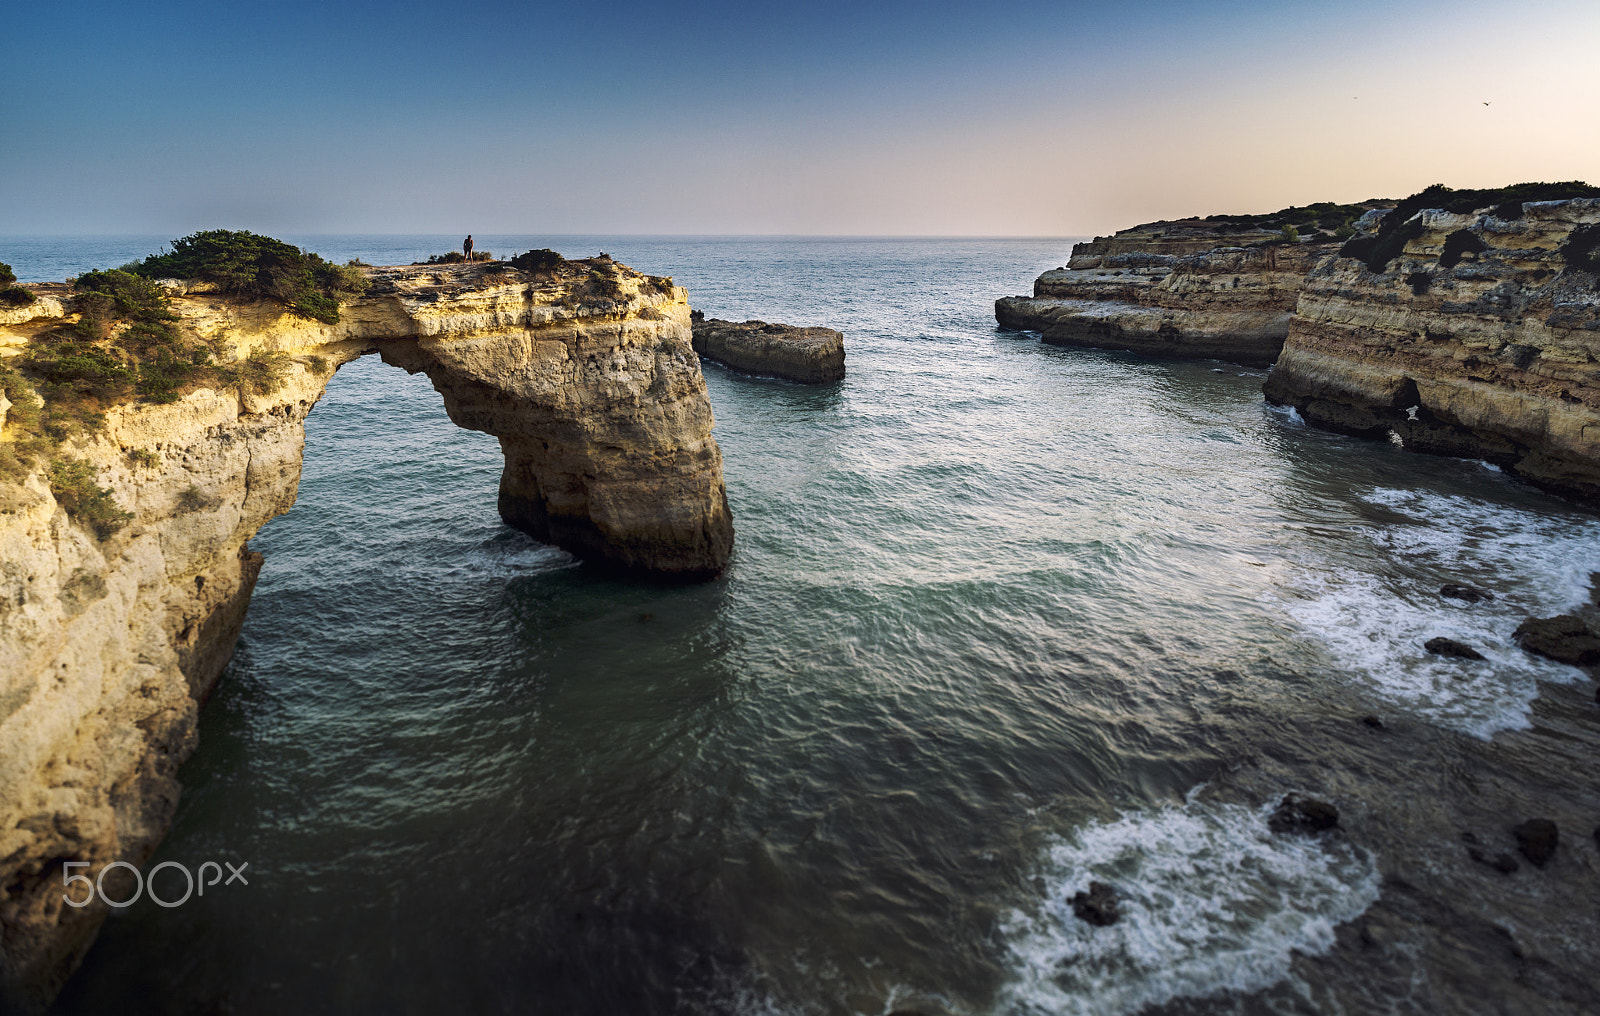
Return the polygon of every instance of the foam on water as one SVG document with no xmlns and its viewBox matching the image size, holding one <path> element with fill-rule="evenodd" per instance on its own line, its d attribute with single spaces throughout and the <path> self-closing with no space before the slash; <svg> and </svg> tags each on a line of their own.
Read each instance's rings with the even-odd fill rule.
<svg viewBox="0 0 1600 1016">
<path fill-rule="evenodd" d="M 1379 875 L 1371 857 L 1340 838 L 1271 834 L 1265 822 L 1271 806 L 1256 811 L 1242 806 L 1191 802 L 1185 806 L 1128 814 L 1115 821 L 1091 824 L 1050 848 L 1044 863 L 1042 898 L 1031 912 L 1014 912 L 1002 923 L 1013 979 L 1004 992 L 1000 1011 L 1021 1014 L 1123 1014 L 1178 998 L 1258 991 L 1287 978 L 1293 953 L 1321 954 L 1333 946 L 1335 926 L 1360 915 L 1378 898 Z M 1094 927 L 1073 915 L 1071 896 L 1087 889 L 1092 879 L 1112 884 L 1121 900 L 1121 918 L 1109 927 Z"/>
<path fill-rule="evenodd" d="M 1511 636 L 1522 619 L 1571 611 L 1590 596 L 1590 574 L 1600 570 L 1600 521 L 1580 516 L 1537 515 L 1489 502 L 1422 491 L 1376 489 L 1362 499 L 1407 517 L 1413 522 L 1362 527 L 1361 534 L 1381 560 L 1372 568 L 1312 566 L 1297 575 L 1283 605 L 1285 613 L 1324 644 L 1344 667 L 1364 679 L 1381 697 L 1448 727 L 1488 739 L 1501 730 L 1526 728 L 1539 681 L 1569 683 L 1582 675 L 1574 668 L 1535 656 L 1515 645 Z M 1469 661 L 1432 656 L 1422 646 L 1439 635 L 1467 643 L 1488 659 Z M 1464 581 L 1493 592 L 1495 600 L 1471 604 L 1437 595 L 1441 584 Z"/>
</svg>

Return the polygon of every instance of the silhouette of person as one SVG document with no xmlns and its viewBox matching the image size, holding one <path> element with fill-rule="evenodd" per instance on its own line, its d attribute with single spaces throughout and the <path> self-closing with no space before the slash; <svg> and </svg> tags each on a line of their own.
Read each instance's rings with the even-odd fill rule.
<svg viewBox="0 0 1600 1016">
<path fill-rule="evenodd" d="M 463 243 L 463 251 L 465 258 L 468 262 L 472 261 L 473 249 L 474 246 L 472 236 L 469 234 L 465 239 Z"/>
</svg>

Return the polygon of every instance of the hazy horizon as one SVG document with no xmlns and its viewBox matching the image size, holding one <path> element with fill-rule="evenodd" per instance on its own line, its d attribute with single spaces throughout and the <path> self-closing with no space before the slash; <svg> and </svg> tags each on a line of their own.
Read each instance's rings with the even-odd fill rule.
<svg viewBox="0 0 1600 1016">
<path fill-rule="evenodd" d="M 1437 181 L 1457 188 L 1600 177 L 1600 133 L 1581 127 L 1600 116 L 1600 64 L 1587 49 L 1600 30 L 1600 7 L 1580 0 L 1416 2 L 1398 10 L 1371 0 L 1308 2 L 1015 3 L 1002 8 L 900 3 L 750 10 L 732 5 L 613 4 L 602 11 L 488 0 L 468 10 L 417 3 L 281 4 L 270 9 L 159 0 L 133 8 L 97 2 L 77 7 L 67 31 L 53 10 L 37 4 L 9 15 L 17 51 L 0 70 L 0 235 L 177 235 L 218 227 L 285 233 L 1068 238 L 1101 234 L 1156 219 L 1403 196 Z"/>
</svg>

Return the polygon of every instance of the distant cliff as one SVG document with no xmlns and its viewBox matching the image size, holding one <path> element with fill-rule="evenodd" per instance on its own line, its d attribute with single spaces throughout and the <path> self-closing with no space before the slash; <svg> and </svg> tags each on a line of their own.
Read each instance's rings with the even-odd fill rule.
<svg viewBox="0 0 1600 1016">
<path fill-rule="evenodd" d="M 0 449 L 11 472 L 0 474 L 0 1001 L 35 1009 L 47 1004 L 91 943 L 106 909 L 62 905 L 63 864 L 83 860 L 92 879 L 112 861 L 144 862 L 165 834 L 178 802 L 174 772 L 194 748 L 197 710 L 232 653 L 262 558 L 246 545 L 260 526 L 294 505 L 307 417 L 338 366 L 371 351 L 407 371 L 428 373 L 456 424 L 497 435 L 506 458 L 497 505 L 506 522 L 604 564 L 665 576 L 708 576 L 726 565 L 733 538 L 708 395 L 691 340 L 685 291 L 605 261 L 558 263 L 528 274 L 499 265 L 366 269 L 370 289 L 325 321 L 288 312 L 281 303 L 236 301 L 183 283 L 168 284 L 171 318 L 150 317 L 199 350 L 220 355 L 215 379 L 108 406 L 102 425 L 71 434 L 34 466 L 12 453 L 39 410 L 30 393 L 0 403 Z M 34 287 L 40 298 L 28 306 L 0 309 L 0 357 L 15 365 L 80 323 L 86 298 L 61 285 Z M 61 369 L 116 368 L 86 353 Z M 97 341 L 139 342 L 130 326 Z M 94 329 L 79 329 L 93 354 Z"/>
<path fill-rule="evenodd" d="M 1600 506 L 1600 188 L 1571 182 L 1520 184 L 1493 190 L 1453 190 L 1437 185 L 1400 201 L 1309 207 L 1345 212 L 1334 237 L 1325 229 L 1340 212 L 1319 215 L 1318 232 L 1284 230 L 1286 214 L 1152 223 L 1075 246 L 1069 266 L 1040 275 L 1033 297 L 1006 297 L 995 302 L 1000 326 L 1041 331 L 1044 342 L 1131 350 L 1160 357 L 1213 358 L 1273 367 L 1264 391 L 1269 401 L 1294 407 L 1313 425 L 1401 443 L 1409 450 L 1486 460 L 1549 490 Z"/>
<path fill-rule="evenodd" d="M 1219 359 L 1262 367 L 1273 362 L 1282 346 L 1305 274 L 1323 257 L 1335 250 L 1353 221 L 1377 201 L 1358 205 L 1317 205 L 1258 216 L 1227 216 L 1148 223 L 1074 246 L 1067 266 L 1039 276 L 1032 297 L 1007 297 L 996 300 L 995 315 L 1002 328 L 1039 331 L 1045 343 L 1126 350 L 1159 357 Z"/>
</svg>

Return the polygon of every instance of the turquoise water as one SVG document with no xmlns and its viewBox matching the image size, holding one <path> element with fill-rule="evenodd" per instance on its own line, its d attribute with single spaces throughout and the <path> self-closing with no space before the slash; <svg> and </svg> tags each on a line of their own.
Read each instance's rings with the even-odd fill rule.
<svg viewBox="0 0 1600 1016">
<path fill-rule="evenodd" d="M 61 1012 L 642 1012 L 997 1013 L 1186 1011 L 1315 1011 L 1334 928 L 1377 900 L 1382 857 L 1360 840 L 1269 837 L 1262 812 L 1283 790 L 1327 791 L 1396 762 L 1352 733 L 1297 746 L 1285 731 L 1376 712 L 1457 752 L 1528 724 L 1543 681 L 1571 682 L 1578 672 L 1523 655 L 1509 640 L 1522 616 L 1573 607 L 1600 566 L 1600 522 L 1473 462 L 1422 457 L 1311 430 L 1260 399 L 1263 373 L 1217 363 L 1171 363 L 1051 346 L 994 328 L 991 303 L 1064 261 L 1071 241 L 477 237 L 481 249 L 608 253 L 642 271 L 673 275 L 707 316 L 831 325 L 846 332 L 849 378 L 835 386 L 802 387 L 705 366 L 737 532 L 734 563 L 719 581 L 682 588 L 616 581 L 501 525 L 494 508 L 500 456 L 493 438 L 453 428 L 429 384 L 367 358 L 342 368 L 309 420 L 300 502 L 252 542 L 267 558 L 236 657 L 205 710 L 177 824 L 155 860 L 248 860 L 251 881 L 168 910 L 143 902 L 114 917 L 60 1005 Z M 290 238 L 333 257 L 409 262 L 454 238 Z M 82 270 L 71 244 L 0 239 L 0 255 L 27 280 Z M 1092 878 L 1113 881 L 1127 902 L 1121 925 L 1092 930 L 1066 902 Z M 1420 649 L 1436 633 L 1469 640 L 1491 659 L 1471 674 Z M 1447 580 L 1493 588 L 1495 603 L 1473 609 L 1435 595 Z M 112 265 L 153 248 L 146 240 L 107 239 L 93 251 Z M 1266 755 L 1274 768 L 1247 789 L 1227 775 Z M 1350 991 L 1388 991 L 1376 970 Z"/>
</svg>

